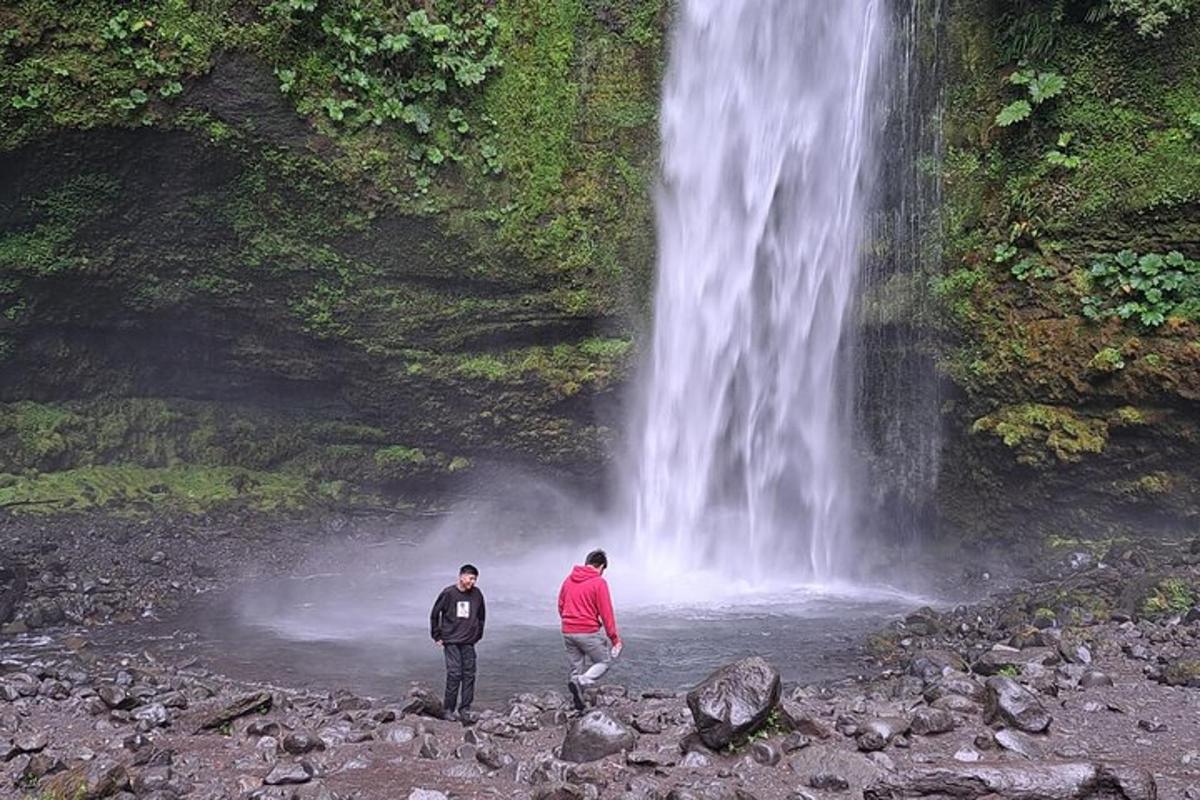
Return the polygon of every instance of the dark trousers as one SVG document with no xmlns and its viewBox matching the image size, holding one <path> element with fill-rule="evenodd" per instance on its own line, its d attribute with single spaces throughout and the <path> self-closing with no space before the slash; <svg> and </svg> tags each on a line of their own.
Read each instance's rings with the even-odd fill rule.
<svg viewBox="0 0 1200 800">
<path fill-rule="evenodd" d="M 445 711 L 469 710 L 473 701 L 476 671 L 476 656 L 474 644 L 447 644 L 443 646 L 447 673 L 444 700 Z M 459 694 L 461 684 L 461 703 L 457 703 Z"/>
</svg>

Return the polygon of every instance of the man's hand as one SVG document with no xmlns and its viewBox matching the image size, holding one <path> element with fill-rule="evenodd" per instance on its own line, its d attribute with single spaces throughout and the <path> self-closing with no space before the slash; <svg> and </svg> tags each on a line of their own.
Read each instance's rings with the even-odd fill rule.
<svg viewBox="0 0 1200 800">
<path fill-rule="evenodd" d="M 441 640 L 435 640 L 435 645 L 441 647 L 443 646 L 443 641 Z"/>
<path fill-rule="evenodd" d="M 623 647 L 623 643 L 618 643 L 613 646 L 611 652 L 611 656 L 614 660 L 619 656 L 622 651 Z"/>
</svg>

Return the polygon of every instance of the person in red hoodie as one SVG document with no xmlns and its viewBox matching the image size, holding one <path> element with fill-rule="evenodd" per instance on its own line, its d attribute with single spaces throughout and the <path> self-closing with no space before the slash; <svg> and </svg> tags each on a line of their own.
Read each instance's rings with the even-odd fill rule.
<svg viewBox="0 0 1200 800">
<path fill-rule="evenodd" d="M 584 565 L 575 567 L 562 584 L 558 599 L 558 607 L 565 647 L 570 661 L 571 671 L 568 687 L 576 710 L 582 711 L 585 707 L 583 688 L 594 683 L 608 670 L 611 660 L 619 656 L 622 646 L 617 629 L 608 586 L 603 576 L 608 564 L 604 550 L 594 550 L 586 556 Z M 602 625 L 605 633 L 599 632 Z"/>
</svg>

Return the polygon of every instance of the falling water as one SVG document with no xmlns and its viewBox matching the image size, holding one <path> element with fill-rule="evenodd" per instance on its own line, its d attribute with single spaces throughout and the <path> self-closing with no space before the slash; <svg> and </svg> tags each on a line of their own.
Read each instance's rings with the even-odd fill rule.
<svg viewBox="0 0 1200 800">
<path fill-rule="evenodd" d="M 658 204 L 659 257 L 653 340 L 642 402 L 635 467 L 635 543 L 641 555 L 666 573 L 711 568 L 731 578 L 755 581 L 781 571 L 819 581 L 837 575 L 839 547 L 853 532 L 858 493 L 850 439 L 851 405 L 844 333 L 854 309 L 878 112 L 875 86 L 886 17 L 881 0 L 685 0 L 678 11 L 662 102 L 663 179 Z"/>
</svg>

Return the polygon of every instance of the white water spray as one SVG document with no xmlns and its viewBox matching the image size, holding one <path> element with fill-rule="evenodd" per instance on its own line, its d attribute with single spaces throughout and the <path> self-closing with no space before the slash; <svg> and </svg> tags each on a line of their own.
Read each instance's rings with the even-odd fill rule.
<svg viewBox="0 0 1200 800">
<path fill-rule="evenodd" d="M 663 184 L 658 203 L 659 259 L 653 343 L 641 413 L 634 475 L 635 543 L 640 558 L 667 574 L 703 571 L 752 582 L 783 572 L 821 583 L 837 576 L 839 545 L 852 535 L 857 493 L 852 477 L 851 432 L 843 365 L 846 326 L 853 311 L 871 166 L 876 110 L 873 96 L 885 18 L 880 0 L 682 0 L 662 102 Z"/>
</svg>

